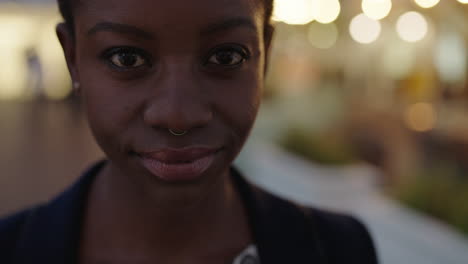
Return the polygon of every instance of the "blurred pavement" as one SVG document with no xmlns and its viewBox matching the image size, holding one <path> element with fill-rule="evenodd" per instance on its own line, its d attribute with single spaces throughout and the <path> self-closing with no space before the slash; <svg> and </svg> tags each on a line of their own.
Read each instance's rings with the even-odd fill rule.
<svg viewBox="0 0 468 264">
<path fill-rule="evenodd" d="M 313 206 L 336 211 L 351 213 L 363 221 L 369 229 L 376 243 L 380 261 L 384 264 L 464 264 L 468 263 L 468 238 L 461 235 L 442 223 L 404 207 L 382 195 L 378 190 L 377 184 L 379 172 L 370 167 L 358 165 L 354 166 L 333 168 L 316 165 L 287 153 L 271 145 L 250 142 L 237 161 L 243 172 L 249 177 L 251 181 L 287 199 L 292 200 L 304 205 Z"/>
<path fill-rule="evenodd" d="M 34 102 L 16 103 L 0 102 L 0 217 L 22 208 L 36 204 L 41 201 L 45 201 L 51 198 L 68 186 L 79 177 L 83 170 L 102 155 L 94 142 L 84 119 L 77 105 L 70 105 L 65 102 L 57 103 Z"/>
</svg>

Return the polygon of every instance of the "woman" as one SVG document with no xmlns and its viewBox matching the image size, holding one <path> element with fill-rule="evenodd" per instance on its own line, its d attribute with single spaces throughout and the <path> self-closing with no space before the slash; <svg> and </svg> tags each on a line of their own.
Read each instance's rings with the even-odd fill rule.
<svg viewBox="0 0 468 264">
<path fill-rule="evenodd" d="M 63 48 L 75 89 L 81 93 L 90 126 L 99 145 L 108 159 L 94 166 L 73 187 L 53 201 L 4 220 L 0 223 L 0 263 L 237 263 L 377 263 L 373 246 L 366 229 L 353 218 L 312 209 L 300 208 L 249 185 L 231 166 L 250 132 L 259 106 L 273 29 L 270 23 L 272 0 L 80 0 L 58 0 L 65 22 L 57 26 L 57 33 Z"/>
</svg>

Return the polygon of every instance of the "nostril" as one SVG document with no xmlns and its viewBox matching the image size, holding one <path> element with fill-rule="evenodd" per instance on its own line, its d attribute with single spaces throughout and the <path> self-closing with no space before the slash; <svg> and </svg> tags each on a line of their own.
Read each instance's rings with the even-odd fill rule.
<svg viewBox="0 0 468 264">
<path fill-rule="evenodd" d="M 187 104 L 184 107 L 175 105 L 162 104 L 158 105 L 154 103 L 146 108 L 143 113 L 143 120 L 145 124 L 154 128 L 163 129 L 167 131 L 172 130 L 173 133 L 178 135 L 197 128 L 203 127 L 210 123 L 213 117 L 212 111 L 209 107 L 205 107 L 203 104 L 194 102 Z"/>
</svg>

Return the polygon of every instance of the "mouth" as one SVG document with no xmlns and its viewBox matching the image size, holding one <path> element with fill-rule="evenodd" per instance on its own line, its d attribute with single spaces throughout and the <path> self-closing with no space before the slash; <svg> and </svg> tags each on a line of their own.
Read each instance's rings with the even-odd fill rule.
<svg viewBox="0 0 468 264">
<path fill-rule="evenodd" d="M 149 151 L 137 153 L 144 167 L 153 175 L 163 180 L 171 182 L 196 180 L 198 178 L 212 165 L 216 155 L 220 150 L 219 148 L 197 147 L 187 147 L 189 148 L 175 149 L 167 148 L 153 151 Z"/>
</svg>

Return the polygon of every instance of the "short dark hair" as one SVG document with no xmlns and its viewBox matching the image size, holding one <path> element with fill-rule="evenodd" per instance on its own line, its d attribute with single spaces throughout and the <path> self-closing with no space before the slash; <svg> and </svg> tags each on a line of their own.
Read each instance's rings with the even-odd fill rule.
<svg viewBox="0 0 468 264">
<path fill-rule="evenodd" d="M 69 28 L 73 33 L 74 31 L 74 23 L 73 10 L 75 6 L 79 0 L 57 0 L 58 2 L 59 10 L 63 18 L 65 23 Z M 273 12 L 273 0 L 260 0 L 263 4 L 264 5 L 265 17 L 265 26 L 269 25 Z"/>
</svg>

